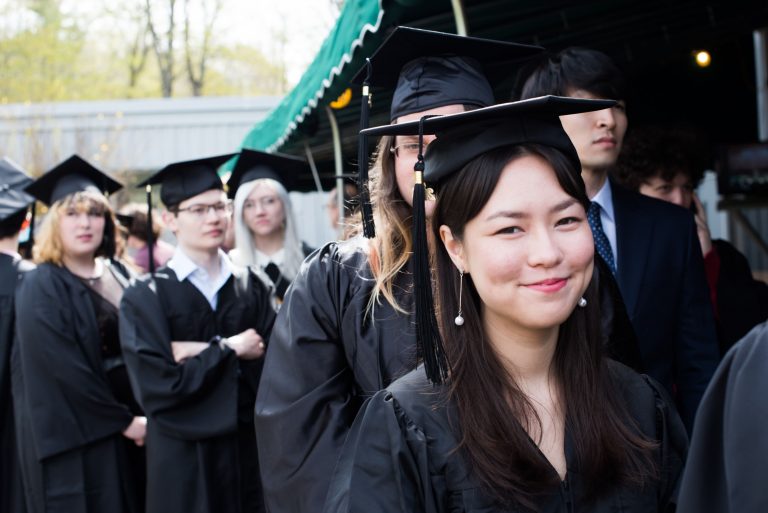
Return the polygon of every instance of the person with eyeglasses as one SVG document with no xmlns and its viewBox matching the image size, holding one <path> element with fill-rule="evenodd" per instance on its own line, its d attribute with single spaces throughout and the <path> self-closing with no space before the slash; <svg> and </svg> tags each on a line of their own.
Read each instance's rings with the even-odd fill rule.
<svg viewBox="0 0 768 513">
<path fill-rule="evenodd" d="M 232 205 L 224 191 L 217 170 L 232 154 L 170 164 L 140 185 L 162 185 L 161 198 L 167 209 L 163 214 L 165 225 L 176 234 L 178 245 L 167 265 L 135 282 L 125 293 L 121 307 L 121 333 L 123 350 L 134 390 L 148 417 L 147 442 L 147 512 L 231 512 L 264 511 L 253 423 L 253 407 L 263 364 L 263 357 L 274 319 L 268 288 L 248 269 L 234 265 L 220 247 L 231 219 Z"/>
<path fill-rule="evenodd" d="M 411 268 L 416 289 L 414 321 L 425 363 L 374 395 L 362 407 L 346 437 L 322 511 L 328 513 L 512 513 L 644 513 L 673 511 L 687 447 L 684 426 L 663 386 L 611 358 L 602 341 L 600 295 L 594 241 L 587 217 L 590 202 L 581 175 L 579 156 L 558 117 L 599 111 L 612 106 L 614 102 L 549 96 L 488 107 L 472 111 L 367 129 L 364 136 L 437 133 L 414 172 L 414 225 L 424 236 L 414 238 Z M 424 182 L 436 188 L 436 198 L 429 227 L 425 217 Z M 427 243 L 430 230 L 434 246 Z"/>
<path fill-rule="evenodd" d="M 408 261 L 411 250 L 413 167 L 417 159 L 402 145 L 417 142 L 411 137 L 389 136 L 380 141 L 370 183 L 359 183 L 359 187 L 370 190 L 375 221 L 375 239 L 359 237 L 327 244 L 307 258 L 281 305 L 266 362 L 256 406 L 256 427 L 265 498 L 270 513 L 320 511 L 325 500 L 333 470 L 357 411 L 365 400 L 417 365 L 419 359 L 413 327 L 413 283 Z M 538 47 L 398 27 L 370 58 L 373 70 L 369 85 L 394 89 L 389 118 L 399 124 L 429 114 L 450 114 L 493 104 L 493 87 L 485 74 L 491 63 L 505 62 L 504 74 L 512 72 L 515 61 L 540 51 Z"/>
</svg>

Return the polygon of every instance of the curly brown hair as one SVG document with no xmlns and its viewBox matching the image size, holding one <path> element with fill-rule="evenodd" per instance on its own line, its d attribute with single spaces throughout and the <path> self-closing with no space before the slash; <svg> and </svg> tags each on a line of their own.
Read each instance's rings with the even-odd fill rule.
<svg viewBox="0 0 768 513">
<path fill-rule="evenodd" d="M 659 177 L 666 181 L 672 181 L 676 175 L 681 174 L 687 176 L 693 186 L 697 186 L 703 177 L 704 171 L 710 162 L 710 155 L 702 136 L 695 130 L 684 127 L 665 127 L 649 125 L 635 129 L 627 136 L 621 153 L 611 175 L 621 185 L 635 191 L 654 177 Z"/>
</svg>

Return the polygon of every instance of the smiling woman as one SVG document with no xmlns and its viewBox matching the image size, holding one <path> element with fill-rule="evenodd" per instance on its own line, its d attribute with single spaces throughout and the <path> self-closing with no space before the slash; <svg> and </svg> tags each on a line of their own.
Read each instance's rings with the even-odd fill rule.
<svg viewBox="0 0 768 513">
<path fill-rule="evenodd" d="M 686 446 L 683 425 L 660 386 L 604 356 L 592 235 L 585 215 L 589 205 L 575 149 L 557 116 L 605 109 L 611 102 L 545 97 L 370 130 L 390 134 L 436 134 L 415 173 L 417 185 L 426 179 L 438 195 L 430 222 L 436 246 L 435 309 L 429 295 L 417 292 L 416 321 L 424 364 L 374 396 L 357 418 L 339 461 L 325 511 L 396 511 L 457 512 L 533 511 L 638 512 L 665 511 L 673 496 Z M 414 281 L 430 271 L 425 245 L 415 244 Z M 426 207 L 414 201 L 415 218 Z"/>
<path fill-rule="evenodd" d="M 496 186 L 480 210 L 464 225 L 460 220 L 467 210 L 475 213 L 478 197 L 468 204 L 459 190 L 451 188 L 446 191 L 441 212 L 439 232 L 453 264 L 470 277 L 484 306 L 484 312 L 491 329 L 514 329 L 519 332 L 549 328 L 565 321 L 590 282 L 593 268 L 593 239 L 587 223 L 583 197 L 576 199 L 578 192 L 568 174 L 564 158 L 545 147 L 531 148 L 517 146 L 484 155 L 468 172 L 471 182 L 498 180 Z M 465 204 L 467 209 L 445 208 L 446 205 Z M 557 180 L 562 180 L 571 191 L 569 196 Z M 550 162 L 558 163 L 559 174 L 555 172 Z M 487 169 L 501 170 L 500 174 L 488 173 Z M 552 191 L 543 198 L 540 191 Z M 499 353 L 507 352 L 501 347 L 495 347 Z M 457 227 L 455 233 L 449 226 Z"/>
</svg>

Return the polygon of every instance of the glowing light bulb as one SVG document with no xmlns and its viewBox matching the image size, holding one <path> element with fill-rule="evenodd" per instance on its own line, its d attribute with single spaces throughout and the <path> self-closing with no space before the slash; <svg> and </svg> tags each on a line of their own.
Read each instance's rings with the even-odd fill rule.
<svg viewBox="0 0 768 513">
<path fill-rule="evenodd" d="M 698 66 L 703 68 L 708 67 L 711 63 L 711 57 L 710 53 L 705 50 L 695 51 L 695 61 Z"/>
</svg>

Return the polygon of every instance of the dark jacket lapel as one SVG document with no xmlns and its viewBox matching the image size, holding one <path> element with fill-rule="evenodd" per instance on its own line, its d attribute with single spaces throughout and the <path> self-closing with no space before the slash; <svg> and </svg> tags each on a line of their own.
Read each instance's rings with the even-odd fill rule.
<svg viewBox="0 0 768 513">
<path fill-rule="evenodd" d="M 621 187 L 611 181 L 612 192 L 616 222 L 617 248 L 618 256 L 617 279 L 630 317 L 634 317 L 638 298 L 648 257 L 653 241 L 653 220 L 642 212 L 641 203 L 637 201 L 637 194 Z"/>
</svg>

